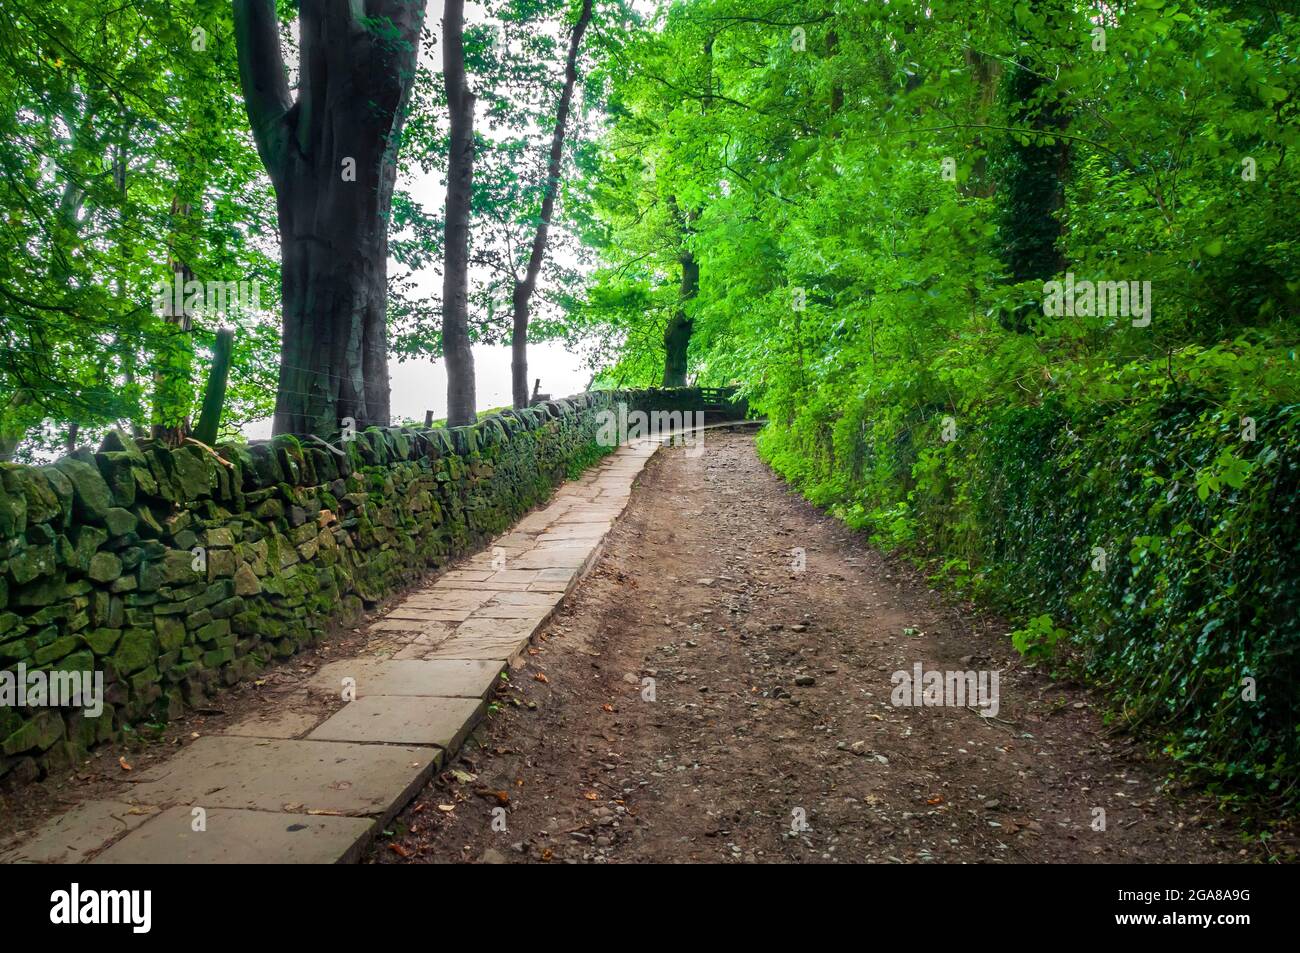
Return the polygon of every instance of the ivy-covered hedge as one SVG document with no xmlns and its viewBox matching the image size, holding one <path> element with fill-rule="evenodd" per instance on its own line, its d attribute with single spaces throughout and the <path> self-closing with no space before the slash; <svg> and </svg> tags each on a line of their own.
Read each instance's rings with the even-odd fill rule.
<svg viewBox="0 0 1300 953">
<path fill-rule="evenodd" d="M 940 408 L 899 417 L 871 417 L 861 407 L 834 420 L 799 419 L 762 434 L 764 456 L 812 497 L 884 543 L 936 558 L 949 582 L 979 594 L 1025 622 L 1013 640 L 1027 654 L 1046 657 L 1057 639 L 1066 639 L 1095 681 L 1108 689 L 1121 722 L 1162 740 L 1168 752 L 1188 767 L 1224 780 L 1237 778 L 1294 801 L 1300 748 L 1300 408 L 1293 404 L 1233 412 L 1203 397 L 1187 393 L 1097 405 L 1049 401 L 1033 406 L 982 406 L 971 419 L 946 418 Z"/>
<path fill-rule="evenodd" d="M 355 621 L 367 604 L 479 545 L 547 497 L 573 466 L 595 462 L 598 413 L 621 402 L 645 411 L 691 402 L 689 392 L 604 391 L 494 415 L 471 427 L 447 429 L 374 428 L 329 442 L 285 436 L 257 444 L 170 449 L 113 431 L 98 452 L 79 451 L 48 466 L 0 465 L 0 670 L 103 671 L 107 706 L 97 719 L 76 710 L 0 706 L 0 778 L 20 782 L 73 762 L 79 752 L 142 719 L 176 716 L 186 704 L 201 704 L 217 686 L 232 683 L 324 636 L 333 623 Z"/>
</svg>

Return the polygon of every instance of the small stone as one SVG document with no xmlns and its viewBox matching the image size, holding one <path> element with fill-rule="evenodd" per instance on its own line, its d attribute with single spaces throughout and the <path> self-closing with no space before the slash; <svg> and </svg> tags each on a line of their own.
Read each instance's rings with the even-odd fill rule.
<svg viewBox="0 0 1300 953">
<path fill-rule="evenodd" d="M 92 557 L 89 564 L 88 574 L 89 578 L 97 582 L 106 583 L 118 578 L 122 572 L 122 561 L 113 553 L 99 552 Z"/>
<path fill-rule="evenodd" d="M 48 749 L 64 736 L 65 724 L 62 718 L 55 712 L 48 709 L 44 709 L 39 711 L 21 727 L 4 740 L 2 749 L 5 755 L 12 755 L 33 749 L 43 751 Z"/>
<path fill-rule="evenodd" d="M 142 629 L 133 629 L 126 632 L 119 644 L 113 657 L 117 670 L 124 674 L 134 673 L 147 667 L 157 656 L 154 640 L 154 632 Z"/>
<path fill-rule="evenodd" d="M 814 676 L 805 674 L 803 675 L 796 676 L 794 685 L 806 687 L 816 685 L 816 680 Z"/>
<path fill-rule="evenodd" d="M 249 564 L 244 563 L 236 571 L 234 575 L 234 591 L 237 596 L 250 596 L 259 594 L 262 590 L 261 583 Z"/>
<path fill-rule="evenodd" d="M 122 507 L 113 507 L 106 512 L 105 519 L 105 524 L 110 534 L 116 537 L 124 536 L 135 531 L 140 519 L 132 512 Z"/>
<path fill-rule="evenodd" d="M 74 496 L 74 512 L 76 516 L 89 522 L 98 524 L 103 522 L 109 510 L 113 508 L 114 503 L 111 491 L 97 469 L 89 464 L 77 459 L 66 457 L 55 462 L 52 466 L 63 473 L 72 484 Z"/>
</svg>

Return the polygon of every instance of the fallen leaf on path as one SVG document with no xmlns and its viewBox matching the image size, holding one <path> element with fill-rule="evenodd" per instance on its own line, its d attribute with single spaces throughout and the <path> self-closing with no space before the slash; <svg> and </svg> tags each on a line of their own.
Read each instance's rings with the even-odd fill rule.
<svg viewBox="0 0 1300 953">
<path fill-rule="evenodd" d="M 583 793 L 586 800 L 595 801 L 599 799 L 599 794 L 594 790 Z"/>
<path fill-rule="evenodd" d="M 405 849 L 402 845 L 395 843 L 389 844 L 389 849 L 396 853 L 403 858 L 406 859 L 410 857 L 410 852 Z"/>
<path fill-rule="evenodd" d="M 124 756 L 119 757 L 119 765 L 121 769 L 128 772 L 133 770 L 132 765 L 127 762 Z"/>
<path fill-rule="evenodd" d="M 452 804 L 439 804 L 437 809 L 445 813 L 449 813 L 455 810 L 456 805 Z"/>
<path fill-rule="evenodd" d="M 542 683 L 549 683 L 549 680 L 545 674 L 541 672 L 539 672 L 534 675 L 534 680 L 538 681 Z"/>
</svg>

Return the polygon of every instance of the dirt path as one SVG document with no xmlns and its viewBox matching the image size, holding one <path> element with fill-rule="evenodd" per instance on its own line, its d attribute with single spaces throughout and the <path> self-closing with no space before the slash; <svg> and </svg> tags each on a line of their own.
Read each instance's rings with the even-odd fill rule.
<svg viewBox="0 0 1300 953">
<path fill-rule="evenodd" d="M 623 862 L 754 861 L 921 862 L 1224 862 L 1257 859 L 1208 803 L 1176 801 L 1165 789 L 1163 765 L 1148 763 L 1134 743 L 1106 734 L 1084 691 L 1019 668 L 1002 622 L 945 605 L 911 570 L 882 558 L 855 535 L 793 495 L 756 457 L 750 434 L 717 432 L 703 454 L 668 448 L 651 461 L 599 564 L 542 636 L 463 755 L 409 806 L 371 850 L 372 862 L 514 861 Z M 959 707 L 894 707 L 890 674 L 918 663 L 927 670 L 1002 670 L 996 720 Z M 794 569 L 796 547 L 806 552 L 805 570 Z M 1105 811 L 1105 831 L 1094 830 L 1099 808 Z"/>
</svg>

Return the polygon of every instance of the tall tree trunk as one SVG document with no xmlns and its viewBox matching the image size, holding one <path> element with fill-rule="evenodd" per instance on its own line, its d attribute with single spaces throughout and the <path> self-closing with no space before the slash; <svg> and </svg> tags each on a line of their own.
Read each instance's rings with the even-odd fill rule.
<svg viewBox="0 0 1300 953">
<path fill-rule="evenodd" d="M 0 463 L 12 461 L 17 449 L 25 437 L 28 428 L 9 419 L 10 414 L 33 402 L 30 392 L 20 387 L 11 394 L 4 407 L 0 407 Z"/>
<path fill-rule="evenodd" d="M 185 285 L 195 277 L 191 266 L 176 254 L 173 247 L 173 253 L 169 254 L 169 267 L 172 277 L 172 296 L 163 317 L 166 323 L 178 329 L 163 345 L 159 363 L 164 365 L 153 373 L 154 393 L 153 416 L 151 435 L 168 446 L 179 446 L 190 433 L 190 417 L 181 407 L 188 409 L 192 402 L 191 379 L 193 367 L 192 317 L 185 305 L 184 294 L 176 301 L 175 290 L 178 281 L 183 292 Z M 171 209 L 172 223 L 171 231 L 173 246 L 193 206 L 178 195 L 173 197 Z"/>
<path fill-rule="evenodd" d="M 258 148 L 276 191 L 282 256 L 283 332 L 274 432 L 330 434 L 349 417 L 358 428 L 390 423 L 386 328 L 387 228 L 396 171 L 396 158 L 417 56 L 425 4 L 391 0 L 301 4 L 298 100 L 290 98 L 279 40 L 274 0 L 234 0 L 234 20 L 241 78 L 249 119 Z"/>
<path fill-rule="evenodd" d="M 1069 164 L 1069 143 L 1061 138 L 1048 145 L 1031 139 L 1026 145 L 1011 139 L 999 164 L 1005 180 L 1000 189 L 1001 231 L 1005 260 L 1012 282 L 1047 281 L 1065 268 L 1065 259 L 1057 244 L 1063 233 L 1064 184 Z M 1012 125 L 1049 133 L 1062 131 L 1069 124 L 1049 91 L 1051 80 L 1039 74 L 1028 57 L 1019 57 L 1007 75 L 1005 95 L 1010 108 Z M 1009 331 L 1028 332 L 1031 313 L 1039 307 L 1037 294 L 1002 320 Z M 1029 9 L 1049 17 L 1060 14 L 1051 0 L 1030 0 Z"/>
<path fill-rule="evenodd" d="M 833 120 L 842 108 L 844 100 L 844 88 L 837 75 L 832 84 L 829 107 L 829 118 Z M 826 51 L 828 60 L 834 60 L 839 51 L 839 35 L 833 28 L 828 31 L 826 38 Z M 840 132 L 837 128 L 833 133 L 834 138 L 839 138 Z"/>
<path fill-rule="evenodd" d="M 679 260 L 681 271 L 678 305 L 664 332 L 665 359 L 662 387 L 685 387 L 687 378 L 689 342 L 693 329 L 693 320 L 687 311 L 699 292 L 700 268 L 688 243 L 694 230 L 692 224 L 699 217 L 699 208 L 682 213 L 675 195 L 669 195 L 668 204 L 679 231 Z M 707 94 L 700 104 L 701 115 L 707 114 L 714 83 L 712 66 L 715 35 L 710 35 L 703 46 L 704 84 Z"/>
<path fill-rule="evenodd" d="M 662 386 L 667 387 L 686 387 L 688 363 L 687 358 L 689 343 L 693 328 L 693 320 L 687 315 L 686 306 L 698 295 L 700 270 L 699 265 L 690 251 L 684 248 L 680 254 L 681 272 L 681 281 L 678 307 L 665 332 L 664 338 L 665 350 L 665 362 Z"/>
<path fill-rule="evenodd" d="M 686 387 L 689 342 L 693 329 L 693 320 L 688 313 L 689 306 L 699 293 L 700 267 L 688 245 L 693 230 L 691 224 L 698 216 L 698 211 L 683 214 L 680 210 L 675 195 L 669 195 L 668 203 L 679 230 L 679 251 L 678 258 L 681 270 L 678 305 L 665 330 L 664 336 L 665 358 L 662 387 Z"/>
<path fill-rule="evenodd" d="M 547 176 L 541 211 L 525 275 L 522 281 L 516 281 L 513 292 L 512 351 L 512 386 L 513 406 L 518 409 L 528 406 L 530 398 L 527 363 L 527 337 L 530 304 L 544 258 L 559 182 L 567 122 L 577 78 L 577 61 L 581 42 L 592 15 L 592 0 L 583 0 L 581 11 L 570 35 L 566 60 L 564 84 L 558 104 L 547 169 Z"/>
<path fill-rule="evenodd" d="M 445 0 L 443 23 L 443 43 L 444 79 L 450 114 L 450 135 L 445 224 L 442 343 L 448 378 L 448 426 L 469 425 L 477 421 L 474 366 L 468 331 L 468 285 L 469 223 L 472 194 L 474 153 L 473 124 L 475 97 L 468 87 L 465 69 L 463 39 L 464 0 Z"/>
</svg>

